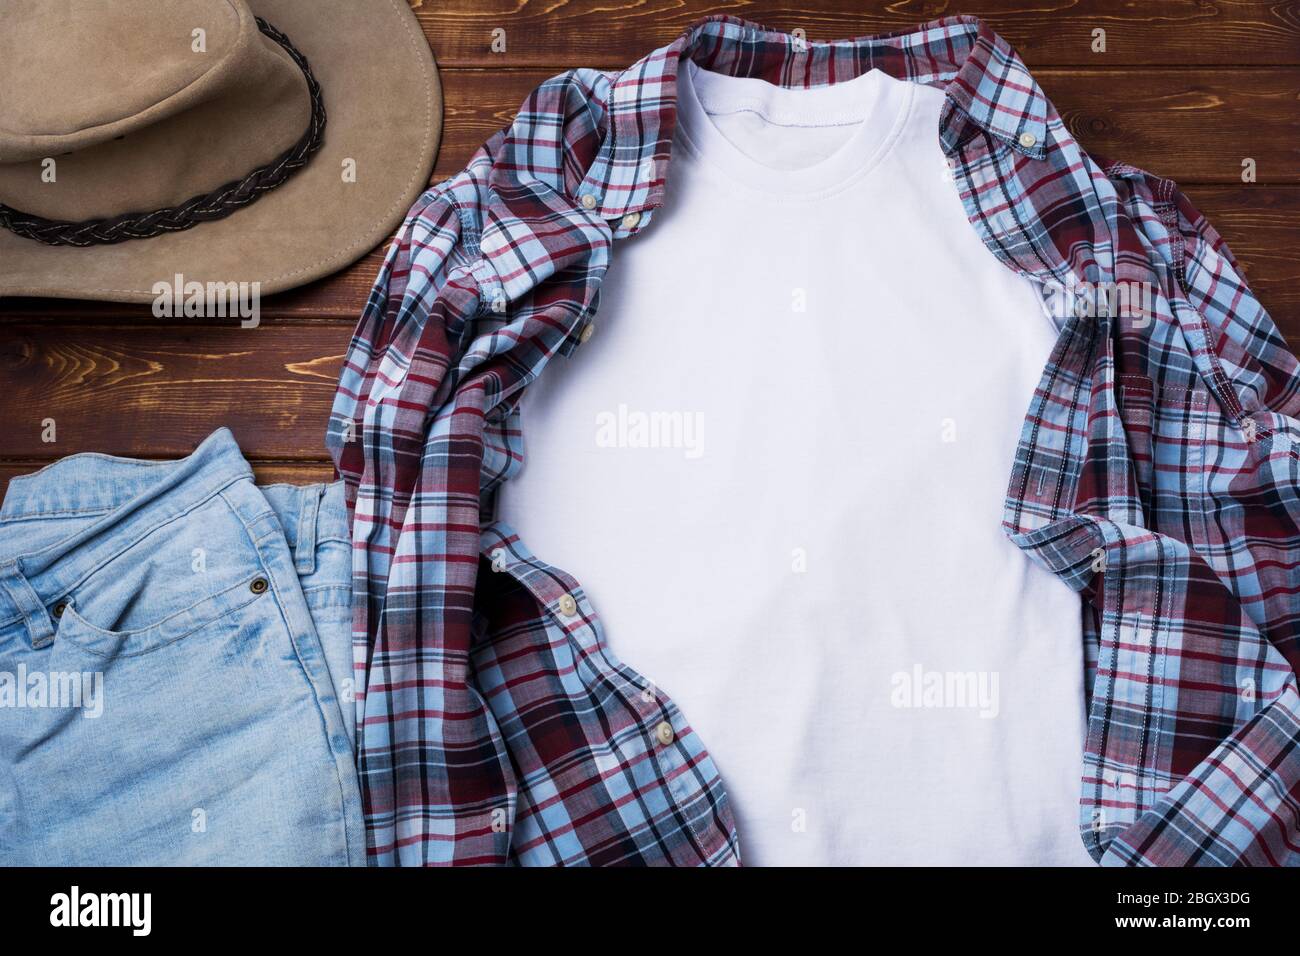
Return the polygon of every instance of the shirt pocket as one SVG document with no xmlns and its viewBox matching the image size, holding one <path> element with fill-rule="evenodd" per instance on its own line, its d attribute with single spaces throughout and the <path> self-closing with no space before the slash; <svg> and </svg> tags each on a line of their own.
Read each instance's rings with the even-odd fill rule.
<svg viewBox="0 0 1300 956">
<path fill-rule="evenodd" d="M 1130 452 L 1130 462 L 1147 528 L 1187 541 L 1197 541 L 1204 522 L 1205 473 L 1205 451 L 1207 440 L 1222 443 L 1232 432 L 1231 423 L 1219 411 L 1207 389 L 1169 385 L 1157 388 L 1147 376 L 1127 374 L 1119 376 L 1117 401 Z"/>
<path fill-rule="evenodd" d="M 1119 375 L 1117 391 L 1117 405 L 1129 448 L 1129 459 L 1142 512 L 1147 518 L 1149 527 L 1152 517 L 1152 499 L 1154 476 L 1154 432 L 1155 410 L 1153 381 L 1147 377 L 1134 374 Z"/>
</svg>

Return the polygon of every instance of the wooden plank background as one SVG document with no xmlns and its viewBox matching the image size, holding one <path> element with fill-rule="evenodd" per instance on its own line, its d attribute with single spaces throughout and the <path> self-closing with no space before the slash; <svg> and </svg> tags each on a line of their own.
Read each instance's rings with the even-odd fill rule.
<svg viewBox="0 0 1300 956">
<path fill-rule="evenodd" d="M 698 16 L 727 12 L 820 41 L 902 29 L 961 11 L 983 17 L 1016 47 L 1085 148 L 1178 180 L 1234 248 L 1250 282 L 1294 348 L 1300 341 L 1300 2 L 1170 0 L 1136 3 L 1129 0 L 1005 0 L 955 7 L 939 1 L 810 0 L 798 6 L 762 0 L 411 0 L 440 65 L 445 98 L 444 137 L 433 178 L 454 174 L 487 136 L 510 121 L 524 96 L 545 77 L 576 66 L 616 69 L 667 43 Z M 262 326 L 249 331 L 222 320 L 155 320 L 147 307 L 32 299 L 0 299 L 0 369 L 5 385 L 0 417 L 0 484 L 66 455 L 87 451 L 152 458 L 183 456 L 219 425 L 231 427 L 262 481 L 312 481 L 332 477 L 322 438 L 340 361 L 381 257 L 378 249 L 341 274 L 262 302 Z M 43 443 L 41 421 L 57 421 L 57 443 Z M 1242 161 L 1254 159 L 1258 181 L 1242 183 Z M 493 30 L 505 30 L 506 50 L 492 52 Z M 1094 30 L 1105 30 L 1105 52 L 1094 52 Z"/>
</svg>

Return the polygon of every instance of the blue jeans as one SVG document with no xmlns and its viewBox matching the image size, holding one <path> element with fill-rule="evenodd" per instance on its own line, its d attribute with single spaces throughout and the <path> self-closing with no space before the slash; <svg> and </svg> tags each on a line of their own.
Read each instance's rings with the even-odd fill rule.
<svg viewBox="0 0 1300 956">
<path fill-rule="evenodd" d="M 183 461 L 157 463 L 90 455 L 73 456 L 11 483 L 0 512 L 0 865 L 366 865 L 366 847 L 354 754 L 355 712 L 351 690 L 350 546 L 341 485 L 258 487 L 230 432 L 222 428 Z"/>
</svg>

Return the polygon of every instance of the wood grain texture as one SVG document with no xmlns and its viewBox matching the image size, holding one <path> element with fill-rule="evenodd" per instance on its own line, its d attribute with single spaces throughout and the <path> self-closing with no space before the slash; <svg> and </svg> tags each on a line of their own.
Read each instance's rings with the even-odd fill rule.
<svg viewBox="0 0 1300 956">
<path fill-rule="evenodd" d="M 1251 0 L 1144 0 L 977 0 L 963 5 L 933 0 L 782 2 L 775 0 L 439 0 L 422 4 L 416 13 L 443 67 L 481 67 L 601 65 L 616 66 L 633 62 L 650 50 L 670 42 L 693 20 L 709 14 L 731 14 L 780 30 L 804 29 L 810 40 L 831 40 L 907 29 L 935 18 L 963 13 L 982 17 L 1033 66 L 1300 64 L 1300 3 Z M 1093 53 L 1093 30 L 1106 30 L 1106 53 Z M 493 29 L 505 29 L 506 51 L 493 53 Z"/>
<path fill-rule="evenodd" d="M 249 459 L 292 460 L 324 458 L 323 434 L 347 338 L 347 329 L 331 325 L 268 327 L 249 330 L 219 326 L 169 327 L 164 335 L 152 325 L 96 325 L 81 327 L 72 324 L 9 325 L 0 344 L 0 371 L 6 383 L 7 398 L 0 413 L 0 433 L 5 435 L 3 459 L 35 460 L 88 451 L 139 457 L 169 457 L 187 454 L 217 427 L 229 425 Z M 42 434 L 48 420 L 54 420 L 56 443 L 45 443 Z"/>
</svg>

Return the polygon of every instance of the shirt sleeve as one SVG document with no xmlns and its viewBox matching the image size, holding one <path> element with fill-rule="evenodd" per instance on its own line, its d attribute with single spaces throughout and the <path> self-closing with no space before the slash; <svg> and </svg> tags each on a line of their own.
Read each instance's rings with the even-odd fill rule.
<svg viewBox="0 0 1300 956">
<path fill-rule="evenodd" d="M 1194 766 L 1171 779 L 1171 786 L 1106 845 L 1102 865 L 1300 865 L 1300 701 L 1296 678 L 1300 656 L 1300 364 L 1243 277 L 1224 240 L 1173 183 L 1128 167 L 1110 170 L 1130 180 L 1141 210 L 1135 215 L 1147 241 L 1171 273 L 1176 314 L 1195 366 L 1223 416 L 1222 426 L 1207 416 L 1199 466 L 1204 494 L 1200 502 L 1186 502 L 1188 515 L 1207 529 L 1194 538 L 1177 583 L 1188 623 L 1176 662 L 1177 683 L 1161 692 L 1189 698 L 1178 705 L 1175 749 L 1198 736 L 1192 730 L 1212 693 L 1221 696 L 1220 712 L 1237 715 L 1228 735 L 1192 748 Z"/>
<path fill-rule="evenodd" d="M 1175 273 L 1187 298 L 1199 314 L 1206 328 L 1206 344 L 1227 380 L 1242 416 L 1253 421 L 1252 437 L 1280 446 L 1272 451 L 1289 452 L 1294 463 L 1300 447 L 1300 362 L 1244 279 L 1234 256 L 1219 234 L 1183 193 L 1174 188 L 1164 212 L 1177 236 L 1173 244 Z M 1292 493 L 1295 489 L 1294 466 L 1290 476 Z"/>
<path fill-rule="evenodd" d="M 464 336 L 481 309 L 479 286 L 474 274 L 478 238 L 472 201 L 476 188 L 472 168 L 428 192 L 416 203 L 391 245 L 345 358 L 326 442 L 346 485 L 353 544 L 354 669 L 357 683 L 358 768 L 364 800 L 371 862 L 381 865 L 498 864 L 507 862 L 516 789 L 509 758 L 496 721 L 470 679 L 469 655 L 479 543 L 479 497 L 482 442 L 471 437 L 482 420 L 481 389 L 455 390 L 456 365 Z"/>
<path fill-rule="evenodd" d="M 1176 866 L 1215 865 L 1300 866 L 1300 833 L 1297 809 L 1300 804 L 1300 700 L 1292 674 L 1281 694 L 1216 747 L 1206 758 L 1109 844 L 1101 860 L 1103 866 Z"/>
</svg>

